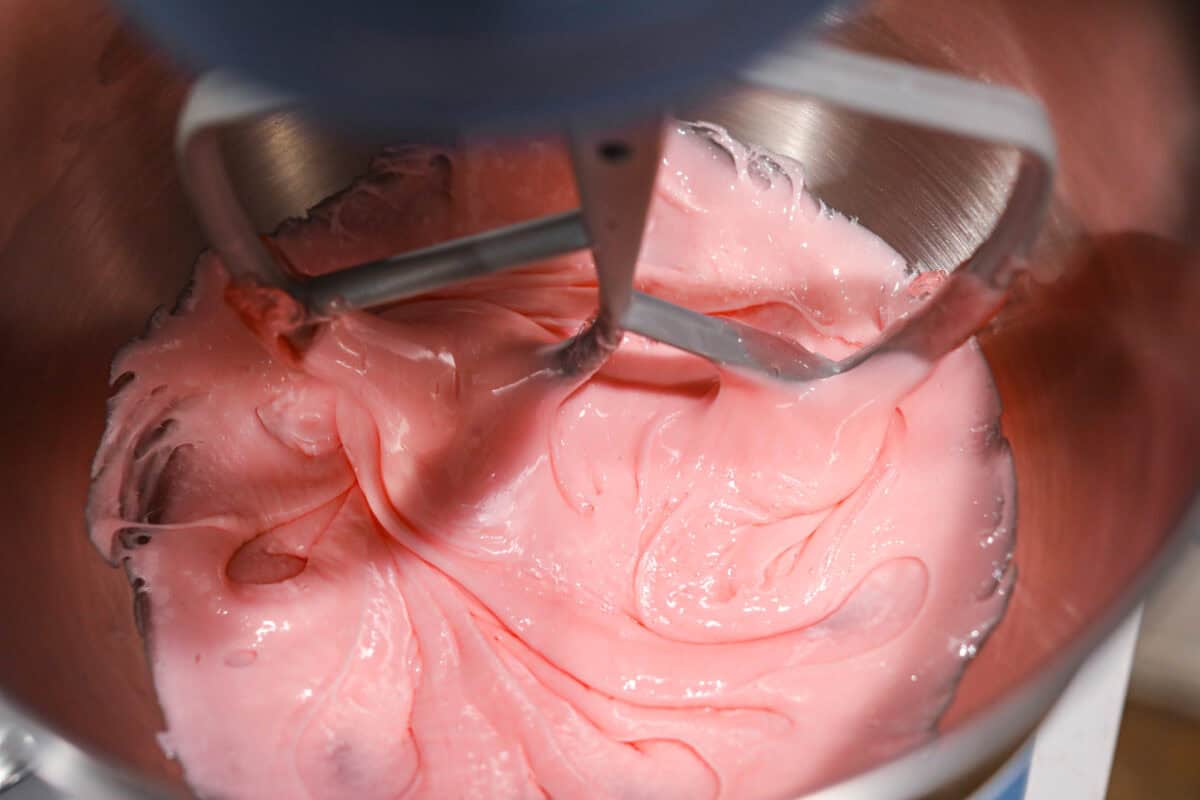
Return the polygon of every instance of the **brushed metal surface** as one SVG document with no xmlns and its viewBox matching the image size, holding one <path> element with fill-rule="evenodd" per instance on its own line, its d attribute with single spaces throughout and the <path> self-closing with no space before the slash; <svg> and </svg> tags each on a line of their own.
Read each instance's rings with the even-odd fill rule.
<svg viewBox="0 0 1200 800">
<path fill-rule="evenodd" d="M 969 669 L 932 749 L 832 788 L 822 797 L 844 798 L 928 792 L 993 756 L 1027 730 L 1087 646 L 1131 604 L 1184 536 L 1178 524 L 1194 496 L 1200 473 L 1200 258 L 1197 247 L 1198 39 L 1186 3 L 1095 0 L 1085 12 L 1073 0 L 975 0 L 884 0 L 837 36 L 866 49 L 1020 86 L 1046 100 L 1059 138 L 1063 167 L 1051 223 L 1037 250 L 1037 273 L 982 340 L 1004 402 L 1003 427 L 1014 448 L 1019 486 L 1018 582 L 1008 614 Z M 186 80 L 135 42 L 95 0 L 10 0 L 0 6 L 0 274 L 0 365 L 8 385 L 0 400 L 0 504 L 5 558 L 0 563 L 0 714 L 18 708 L 40 721 L 38 741 L 71 742 L 79 747 L 60 759 L 59 781 L 86 774 L 88 752 L 147 778 L 180 787 L 178 769 L 163 757 L 153 735 L 162 725 L 132 617 L 130 592 L 120 571 L 107 568 L 85 539 L 82 516 L 91 456 L 103 425 L 107 365 L 119 345 L 138 332 L 154 305 L 171 302 L 203 244 L 176 177 L 170 141 Z M 918 266 L 953 266 L 976 245 L 1002 204 L 1013 165 L 992 150 L 890 126 L 764 92 L 741 92 L 698 111 L 741 136 L 802 159 L 819 196 L 883 235 Z M 363 164 L 363 151 L 335 148 L 294 119 L 238 151 L 264 227 L 346 183 Z"/>
</svg>

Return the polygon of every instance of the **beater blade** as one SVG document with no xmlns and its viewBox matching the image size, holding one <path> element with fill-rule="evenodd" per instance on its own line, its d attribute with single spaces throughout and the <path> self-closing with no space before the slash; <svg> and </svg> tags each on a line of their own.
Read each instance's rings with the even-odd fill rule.
<svg viewBox="0 0 1200 800">
<path fill-rule="evenodd" d="M 620 342 L 622 328 L 735 368 L 783 381 L 813 381 L 846 372 L 885 352 L 902 352 L 932 362 L 973 335 L 1000 308 L 1047 211 L 1056 161 L 1054 137 L 1044 111 L 1035 99 L 1014 90 L 819 44 L 808 44 L 757 65 L 744 76 L 748 82 L 777 91 L 801 93 L 872 116 L 1016 148 L 1022 155 L 1008 203 L 990 235 L 925 305 L 884 332 L 877 341 L 836 362 L 783 338 L 736 322 L 708 316 L 632 290 L 632 281 L 660 154 L 660 121 L 619 134 L 585 131 L 572 132 L 572 157 L 582 202 L 580 210 L 507 227 L 301 282 L 270 269 L 271 257 L 239 206 L 215 139 L 221 127 L 252 116 L 289 108 L 294 102 L 214 73 L 197 83 L 181 118 L 178 140 L 185 181 L 214 246 L 234 274 L 276 285 L 300 299 L 314 322 L 343 310 L 374 308 L 497 271 L 591 247 L 598 274 L 599 309 L 590 326 L 555 350 L 555 368 L 566 374 L 583 374 L 598 367 Z"/>
</svg>

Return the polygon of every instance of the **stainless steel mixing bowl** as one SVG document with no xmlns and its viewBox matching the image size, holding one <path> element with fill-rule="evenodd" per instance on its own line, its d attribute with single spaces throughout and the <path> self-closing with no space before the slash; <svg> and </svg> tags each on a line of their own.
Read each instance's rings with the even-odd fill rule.
<svg viewBox="0 0 1200 800">
<path fill-rule="evenodd" d="M 1194 247 L 1200 185 L 1196 183 L 1197 73 L 1188 3 L 1097 0 L 1083 8 L 1072 0 L 975 0 L 885 0 L 835 35 L 866 49 L 1018 85 L 1045 98 L 1059 137 L 1063 168 L 1050 224 L 1037 251 L 1036 273 L 982 340 L 1005 405 L 1003 425 L 1015 453 L 1019 485 L 1018 582 L 1007 616 L 969 669 L 936 741 L 922 750 L 825 790 L 827 798 L 960 796 L 970 777 L 1033 727 L 1084 654 L 1138 597 L 1184 536 L 1200 475 L 1200 376 L 1193 366 L 1200 339 L 1200 257 Z M 177 767 L 163 757 L 153 736 L 161 725 L 123 574 L 104 565 L 84 536 L 82 515 L 91 455 L 102 428 L 108 361 L 158 304 L 171 301 L 203 244 L 176 177 L 171 140 L 186 81 L 140 45 L 92 0 L 11 0 L 0 7 L 0 361 L 7 388 L 2 397 L 0 616 L 0 726 L 31 734 L 24 744 L 44 779 L 94 799 L 183 790 Z M 954 266 L 994 221 L 1012 170 L 1008 158 L 989 149 L 858 118 L 794 98 L 733 88 L 721 99 L 689 113 L 726 124 L 737 134 L 805 160 L 815 188 L 830 204 L 858 217 L 921 266 Z M 264 226 L 341 186 L 364 165 L 363 153 L 336 145 L 292 119 L 279 119 L 229 145 L 258 219 Z"/>
</svg>

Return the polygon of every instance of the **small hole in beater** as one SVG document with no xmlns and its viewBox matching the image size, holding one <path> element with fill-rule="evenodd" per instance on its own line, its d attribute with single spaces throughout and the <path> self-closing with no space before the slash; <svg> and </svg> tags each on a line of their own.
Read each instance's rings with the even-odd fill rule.
<svg viewBox="0 0 1200 800">
<path fill-rule="evenodd" d="M 597 152 L 602 159 L 611 163 L 619 163 L 624 161 L 631 157 L 633 151 L 631 147 L 624 142 L 617 140 L 612 140 L 601 143 L 597 148 Z"/>
</svg>

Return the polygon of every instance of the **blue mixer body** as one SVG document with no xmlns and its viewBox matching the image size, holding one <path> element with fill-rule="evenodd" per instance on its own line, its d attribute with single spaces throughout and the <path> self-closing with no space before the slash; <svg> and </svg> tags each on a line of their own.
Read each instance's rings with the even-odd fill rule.
<svg viewBox="0 0 1200 800">
<path fill-rule="evenodd" d="M 690 95 L 815 19 L 829 0 L 356 0 L 253 0 L 118 0 L 138 26 L 190 68 L 227 67 L 276 88 L 303 95 L 310 104 L 339 121 L 429 135 L 450 134 L 460 129 L 541 127 L 577 115 L 637 114 Z"/>
</svg>

